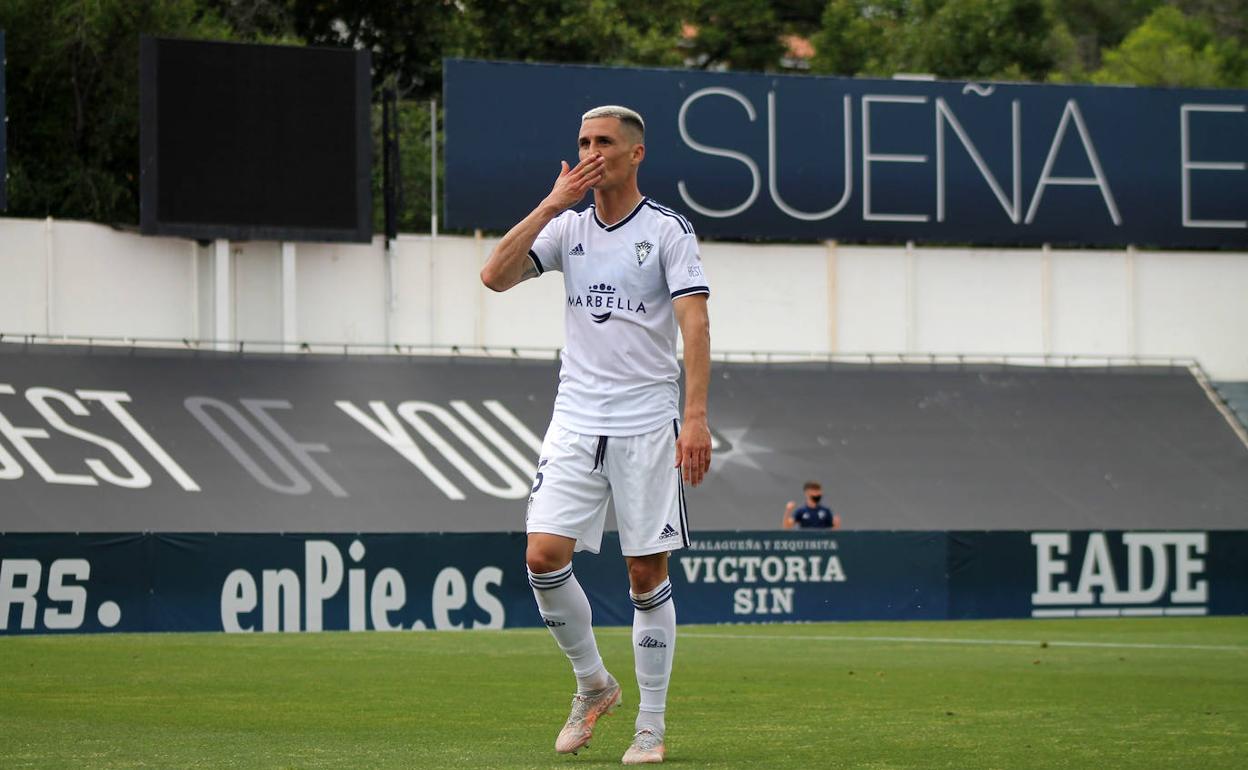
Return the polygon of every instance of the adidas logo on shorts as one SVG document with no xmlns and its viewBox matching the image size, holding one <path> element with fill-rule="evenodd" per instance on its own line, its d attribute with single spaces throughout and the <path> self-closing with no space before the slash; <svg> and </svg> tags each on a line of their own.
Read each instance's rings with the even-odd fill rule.
<svg viewBox="0 0 1248 770">
<path fill-rule="evenodd" d="M 670 524 L 666 524 L 658 537 L 661 539 L 665 539 L 678 536 L 680 534 Z"/>
<path fill-rule="evenodd" d="M 636 645 L 643 648 L 665 648 L 668 646 L 664 643 L 659 641 L 648 635 L 647 635 Z"/>
<path fill-rule="evenodd" d="M 585 256 L 585 251 L 582 244 L 578 243 L 574 248 L 569 251 L 569 256 Z"/>
</svg>

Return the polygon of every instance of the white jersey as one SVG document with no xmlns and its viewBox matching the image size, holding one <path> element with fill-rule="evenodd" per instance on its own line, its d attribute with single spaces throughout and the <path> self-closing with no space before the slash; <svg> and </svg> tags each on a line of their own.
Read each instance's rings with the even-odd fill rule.
<svg viewBox="0 0 1248 770">
<path fill-rule="evenodd" d="M 694 294 L 710 294 L 695 236 L 688 220 L 644 196 L 636 208 L 619 222 L 609 226 L 599 219 L 593 205 L 581 212 L 565 211 L 542 229 L 529 254 L 540 273 L 553 270 L 563 271 L 566 297 L 565 326 L 566 340 L 554 413 L 554 422 L 575 433 L 612 436 L 640 435 L 654 430 L 678 417 L 679 367 L 676 358 L 677 324 L 673 310 L 673 299 Z"/>
</svg>

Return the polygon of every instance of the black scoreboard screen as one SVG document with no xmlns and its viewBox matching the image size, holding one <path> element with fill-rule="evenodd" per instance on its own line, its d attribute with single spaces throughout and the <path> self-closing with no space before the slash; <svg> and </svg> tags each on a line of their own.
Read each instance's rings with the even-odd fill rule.
<svg viewBox="0 0 1248 770">
<path fill-rule="evenodd" d="M 141 232 L 204 239 L 319 241 L 370 241 L 372 234 L 371 192 L 370 55 L 363 51 L 194 41 L 145 37 L 141 42 Z"/>
</svg>

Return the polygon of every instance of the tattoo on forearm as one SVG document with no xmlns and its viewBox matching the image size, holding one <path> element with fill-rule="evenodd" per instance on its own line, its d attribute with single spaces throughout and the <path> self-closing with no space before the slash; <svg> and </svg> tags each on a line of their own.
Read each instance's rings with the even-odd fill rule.
<svg viewBox="0 0 1248 770">
<path fill-rule="evenodd" d="M 540 275 L 535 265 L 530 262 L 529 264 L 523 273 L 520 279 L 521 282 Z"/>
</svg>

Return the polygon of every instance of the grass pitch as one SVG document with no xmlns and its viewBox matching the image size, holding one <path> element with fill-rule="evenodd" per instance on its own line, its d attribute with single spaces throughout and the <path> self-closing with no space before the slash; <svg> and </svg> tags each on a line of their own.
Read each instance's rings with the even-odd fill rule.
<svg viewBox="0 0 1248 770">
<path fill-rule="evenodd" d="M 668 712 L 668 763 L 683 767 L 882 768 L 1227 768 L 1248 766 L 1248 617 L 922 623 L 874 623 L 681 627 Z M 555 756 L 552 742 L 565 717 L 573 682 L 568 665 L 545 629 L 455 633 L 236 635 L 119 635 L 0 638 L 0 767 L 241 767 L 249 768 L 378 767 L 615 767 L 630 739 L 637 697 L 628 629 L 600 629 L 603 657 L 625 687 L 623 708 L 600 722 L 591 747 L 577 756 Z"/>
</svg>

